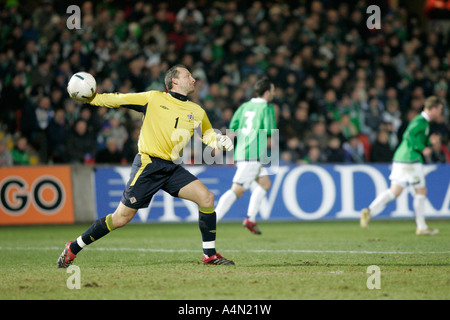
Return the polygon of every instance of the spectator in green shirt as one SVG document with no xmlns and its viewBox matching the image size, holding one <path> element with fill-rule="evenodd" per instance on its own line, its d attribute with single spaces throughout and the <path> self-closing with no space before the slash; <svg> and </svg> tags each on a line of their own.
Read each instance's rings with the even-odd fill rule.
<svg viewBox="0 0 450 320">
<path fill-rule="evenodd" d="M 27 138 L 23 136 L 20 136 L 16 141 L 16 143 L 14 147 L 11 151 L 12 156 L 14 165 L 30 165 L 31 163 L 30 157 L 30 153 L 28 149 L 29 147 Z"/>
</svg>

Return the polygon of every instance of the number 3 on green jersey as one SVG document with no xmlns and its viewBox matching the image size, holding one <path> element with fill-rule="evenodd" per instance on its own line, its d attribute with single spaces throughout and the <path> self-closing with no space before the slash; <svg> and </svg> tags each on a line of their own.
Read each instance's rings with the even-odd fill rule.
<svg viewBox="0 0 450 320">
<path fill-rule="evenodd" d="M 252 111 L 247 111 L 244 113 L 245 121 L 245 127 L 243 127 L 241 131 L 243 134 L 248 135 L 251 131 L 253 127 L 253 118 L 254 118 L 256 113 Z"/>
<path fill-rule="evenodd" d="M 230 129 L 231 129 L 237 132 L 237 142 L 234 155 L 235 160 L 258 160 L 263 154 L 267 146 L 267 136 L 271 136 L 271 130 L 276 128 L 275 124 L 274 109 L 273 105 L 269 104 L 263 99 L 254 98 L 249 101 L 242 104 L 235 112 L 230 122 Z M 264 137 L 260 136 L 262 133 Z"/>
</svg>

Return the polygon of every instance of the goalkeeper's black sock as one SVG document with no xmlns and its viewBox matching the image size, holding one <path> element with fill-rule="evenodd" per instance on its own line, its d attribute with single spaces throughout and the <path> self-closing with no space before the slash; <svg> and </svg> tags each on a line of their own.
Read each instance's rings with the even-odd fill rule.
<svg viewBox="0 0 450 320">
<path fill-rule="evenodd" d="M 199 227 L 202 235 L 203 245 L 203 253 L 209 257 L 216 254 L 215 246 L 216 232 L 216 212 L 214 211 L 214 207 L 199 207 Z"/>
<path fill-rule="evenodd" d="M 112 222 L 112 214 L 110 214 L 103 218 L 96 220 L 81 236 L 77 238 L 77 240 L 72 242 L 70 246 L 72 253 L 76 255 L 82 250 L 84 246 L 88 245 L 104 236 L 114 229 Z"/>
</svg>

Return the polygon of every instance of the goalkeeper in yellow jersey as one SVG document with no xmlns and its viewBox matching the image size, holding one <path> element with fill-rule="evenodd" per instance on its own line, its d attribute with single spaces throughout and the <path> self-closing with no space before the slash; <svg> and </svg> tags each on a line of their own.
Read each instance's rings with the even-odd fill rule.
<svg viewBox="0 0 450 320">
<path fill-rule="evenodd" d="M 198 105 L 188 100 L 187 95 L 194 92 L 195 79 L 184 65 L 175 65 L 168 70 L 165 77 L 165 86 L 169 92 L 152 91 L 137 93 L 122 94 L 118 93 L 102 94 L 96 94 L 87 101 L 92 105 L 112 108 L 125 107 L 144 113 L 138 145 L 138 152 L 133 162 L 130 178 L 123 193 L 122 199 L 115 212 L 95 221 L 92 226 L 76 239 L 67 243 L 57 262 L 58 268 L 66 268 L 71 264 L 78 253 L 87 245 L 99 239 L 115 229 L 122 227 L 132 220 L 139 208 L 147 207 L 155 193 L 161 189 L 176 197 L 193 201 L 199 206 L 199 227 L 202 235 L 203 245 L 203 256 L 202 260 L 204 264 L 220 264 L 231 265 L 235 263 L 223 257 L 215 251 L 216 227 L 216 214 L 214 210 L 214 196 L 203 183 L 180 165 L 173 162 L 180 157 L 180 152 L 189 141 L 197 128 L 201 126 L 202 138 L 203 142 L 211 147 L 228 151 L 233 149 L 233 144 L 230 138 L 215 132 L 204 110 Z"/>
</svg>

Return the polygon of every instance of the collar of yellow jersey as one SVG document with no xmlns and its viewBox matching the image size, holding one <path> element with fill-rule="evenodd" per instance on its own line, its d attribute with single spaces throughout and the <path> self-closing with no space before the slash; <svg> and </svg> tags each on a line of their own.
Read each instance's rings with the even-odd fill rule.
<svg viewBox="0 0 450 320">
<path fill-rule="evenodd" d="M 179 100 L 184 101 L 188 101 L 187 96 L 181 94 L 176 92 L 170 91 L 169 94 L 173 97 Z"/>
</svg>

